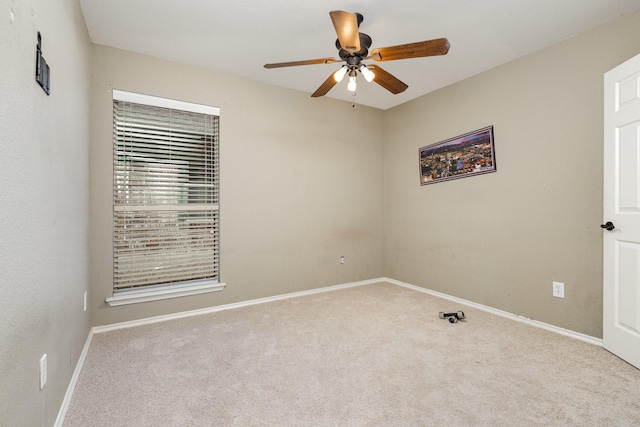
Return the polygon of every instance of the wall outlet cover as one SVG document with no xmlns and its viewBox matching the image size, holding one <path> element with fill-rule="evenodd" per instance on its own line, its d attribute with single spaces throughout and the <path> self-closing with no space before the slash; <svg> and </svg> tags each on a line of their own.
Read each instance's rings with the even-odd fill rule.
<svg viewBox="0 0 640 427">
<path fill-rule="evenodd" d="M 44 387 L 47 381 L 47 354 L 45 354 L 41 357 L 40 362 L 40 389 L 41 391 Z"/>
<path fill-rule="evenodd" d="M 554 297 L 565 298 L 564 285 L 564 283 L 560 282 L 553 282 L 553 285 L 552 294 Z"/>
</svg>

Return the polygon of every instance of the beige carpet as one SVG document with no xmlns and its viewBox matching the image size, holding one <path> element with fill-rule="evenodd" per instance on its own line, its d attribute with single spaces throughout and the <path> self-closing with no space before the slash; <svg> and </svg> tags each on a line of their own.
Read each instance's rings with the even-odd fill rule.
<svg viewBox="0 0 640 427">
<path fill-rule="evenodd" d="M 374 284 L 94 335 L 66 417 L 65 426 L 482 426 L 640 426 L 640 371 L 599 347 L 391 284 Z M 438 311 L 464 310 L 468 318 L 454 325 L 438 318 Z"/>
</svg>

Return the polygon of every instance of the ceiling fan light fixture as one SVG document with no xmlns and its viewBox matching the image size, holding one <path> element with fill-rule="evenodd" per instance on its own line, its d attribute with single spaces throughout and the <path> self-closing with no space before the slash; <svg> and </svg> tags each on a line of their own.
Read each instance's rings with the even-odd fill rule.
<svg viewBox="0 0 640 427">
<path fill-rule="evenodd" d="M 365 64 L 361 64 L 359 69 L 361 73 L 367 82 L 372 82 L 375 76 L 374 72 L 367 68 Z"/>
<path fill-rule="evenodd" d="M 338 50 L 339 59 L 329 57 L 316 59 L 265 64 L 264 68 L 270 69 L 274 68 L 322 64 L 331 64 L 342 61 L 346 63 L 337 70 L 331 73 L 323 83 L 312 93 L 311 97 L 320 97 L 325 95 L 348 74 L 349 78 L 348 89 L 355 97 L 356 83 L 356 77 L 359 71 L 368 82 L 374 82 L 393 94 L 399 94 L 407 89 L 408 85 L 377 65 L 372 64 L 370 68 L 362 64 L 363 60 L 388 61 L 404 59 L 429 57 L 448 54 L 450 42 L 445 38 L 434 39 L 374 49 L 369 56 L 369 49 L 373 43 L 371 37 L 358 31 L 363 19 L 361 14 L 336 10 L 329 12 L 337 37 L 335 46 Z"/>
<path fill-rule="evenodd" d="M 347 65 L 343 65 L 342 67 L 335 72 L 333 76 L 336 82 L 338 82 L 338 83 L 342 81 L 348 70 L 348 69 Z"/>
<path fill-rule="evenodd" d="M 356 90 L 357 85 L 356 80 L 356 76 L 351 76 L 350 75 L 349 80 L 347 87 L 348 91 L 353 92 L 357 91 Z"/>
</svg>

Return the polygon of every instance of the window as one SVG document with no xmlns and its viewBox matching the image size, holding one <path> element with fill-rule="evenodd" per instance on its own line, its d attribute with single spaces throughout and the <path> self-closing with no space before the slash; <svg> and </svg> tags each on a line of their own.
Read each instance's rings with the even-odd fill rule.
<svg viewBox="0 0 640 427">
<path fill-rule="evenodd" d="M 218 177 L 219 109 L 217 108 L 113 90 L 113 297 L 106 299 L 110 306 L 220 290 L 224 285 L 219 282 L 219 182 Z"/>
</svg>

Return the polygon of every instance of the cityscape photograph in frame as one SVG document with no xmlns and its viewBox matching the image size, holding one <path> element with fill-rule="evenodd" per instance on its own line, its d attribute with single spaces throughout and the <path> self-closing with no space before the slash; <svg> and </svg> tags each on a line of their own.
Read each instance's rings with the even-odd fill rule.
<svg viewBox="0 0 640 427">
<path fill-rule="evenodd" d="M 493 126 L 487 127 L 420 148 L 419 152 L 420 184 L 424 185 L 487 173 L 496 172 L 496 167 L 493 132 Z"/>
</svg>

